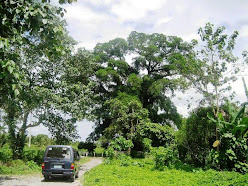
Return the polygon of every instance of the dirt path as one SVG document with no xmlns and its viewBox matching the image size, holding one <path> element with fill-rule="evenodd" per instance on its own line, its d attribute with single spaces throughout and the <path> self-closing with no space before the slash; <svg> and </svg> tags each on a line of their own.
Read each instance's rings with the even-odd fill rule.
<svg viewBox="0 0 248 186">
<path fill-rule="evenodd" d="M 79 173 L 79 178 L 76 179 L 75 182 L 71 182 L 66 179 L 61 179 L 63 178 L 58 179 L 58 178 L 50 180 L 47 182 L 46 183 L 43 177 L 42 174 L 33 175 L 9 176 L 1 176 L 0 174 L 0 185 L 7 186 L 62 186 L 66 185 L 75 186 L 80 186 L 80 179 L 83 175 L 85 172 L 98 165 L 102 163 L 102 158 L 92 158 L 90 161 L 82 165 L 81 165 Z"/>
</svg>

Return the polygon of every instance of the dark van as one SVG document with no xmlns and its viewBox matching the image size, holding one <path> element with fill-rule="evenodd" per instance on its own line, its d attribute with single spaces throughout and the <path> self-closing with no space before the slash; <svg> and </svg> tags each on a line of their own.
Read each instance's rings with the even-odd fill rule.
<svg viewBox="0 0 248 186">
<path fill-rule="evenodd" d="M 50 178 L 53 177 L 66 177 L 70 178 L 72 182 L 78 177 L 79 169 L 79 163 L 80 157 L 78 151 L 74 149 L 70 146 L 62 145 L 50 145 L 52 146 L 47 146 L 43 159 L 42 168 L 42 174 L 43 174 L 46 181 Z"/>
</svg>

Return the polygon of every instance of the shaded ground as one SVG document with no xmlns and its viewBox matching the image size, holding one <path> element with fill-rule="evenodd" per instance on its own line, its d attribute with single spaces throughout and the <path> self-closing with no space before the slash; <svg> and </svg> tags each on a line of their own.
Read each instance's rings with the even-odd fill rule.
<svg viewBox="0 0 248 186">
<path fill-rule="evenodd" d="M 0 185 L 7 186 L 53 186 L 62 186 L 66 185 L 75 186 L 80 186 L 80 180 L 84 173 L 94 167 L 102 163 L 102 158 L 92 158 L 90 161 L 82 165 L 81 165 L 79 173 L 79 178 L 76 179 L 75 182 L 70 182 L 69 180 L 60 178 L 55 178 L 50 180 L 46 182 L 43 177 L 42 174 L 27 175 L 13 176 L 6 176 L 0 175 Z"/>
</svg>

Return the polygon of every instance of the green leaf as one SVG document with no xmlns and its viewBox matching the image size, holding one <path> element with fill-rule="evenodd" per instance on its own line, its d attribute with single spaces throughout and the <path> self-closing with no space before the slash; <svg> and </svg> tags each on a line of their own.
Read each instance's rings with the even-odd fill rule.
<svg viewBox="0 0 248 186">
<path fill-rule="evenodd" d="M 11 75 L 13 71 L 13 67 L 9 66 L 7 68 L 10 73 Z"/>
<path fill-rule="evenodd" d="M 15 96 L 18 96 L 20 93 L 18 89 L 15 89 L 14 92 Z"/>
<path fill-rule="evenodd" d="M 20 77 L 18 73 L 13 73 L 13 76 L 16 78 L 14 79 L 19 79 Z"/>
</svg>

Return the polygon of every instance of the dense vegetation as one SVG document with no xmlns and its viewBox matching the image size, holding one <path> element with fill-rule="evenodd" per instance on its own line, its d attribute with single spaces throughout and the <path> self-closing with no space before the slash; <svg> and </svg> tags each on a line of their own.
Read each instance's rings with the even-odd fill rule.
<svg viewBox="0 0 248 186">
<path fill-rule="evenodd" d="M 120 150 L 133 157 L 153 157 L 153 168 L 162 171 L 181 171 L 172 169 L 175 164 L 186 163 L 198 167 L 241 172 L 246 173 L 248 169 L 248 119 L 246 103 L 238 104 L 232 102 L 233 94 L 229 83 L 235 80 L 241 66 L 245 68 L 248 61 L 247 52 L 243 52 L 244 58 L 239 60 L 233 53 L 238 35 L 237 30 L 227 36 L 224 27 L 216 27 L 210 23 L 199 29 L 200 41 L 194 40 L 187 42 L 176 36 L 169 36 L 158 33 L 148 34 L 132 31 L 127 39 L 117 38 L 105 43 L 98 43 L 92 52 L 82 48 L 75 51 L 73 46 L 77 43 L 68 34 L 64 17 L 65 9 L 51 5 L 50 1 L 22 0 L 17 2 L 5 0 L 0 3 L 1 20 L 0 29 L 0 161 L 5 164 L 13 160 L 9 165 L 15 165 L 21 158 L 27 165 L 35 168 L 35 164 L 41 161 L 42 148 L 28 149 L 26 145 L 27 128 L 43 125 L 51 132 L 52 140 L 43 135 L 32 138 L 32 143 L 41 147 L 50 143 L 63 144 L 70 144 L 78 138 L 75 123 L 85 118 L 95 123 L 95 128 L 86 141 L 78 144 L 78 148 L 83 152 L 90 152 L 107 156 L 114 161 Z M 192 88 L 202 95 L 199 106 L 189 114 L 189 118 L 183 118 L 177 111 L 172 99 L 176 91 L 185 91 Z M 190 178 L 196 173 L 188 173 L 189 184 L 198 184 L 204 182 L 204 171 L 199 171 L 199 178 Z M 151 172 L 150 167 L 134 167 L 138 174 L 140 170 Z M 225 174 L 229 176 L 229 173 L 219 173 L 209 170 L 208 175 Z M 170 173 L 155 172 L 159 177 Z M 72 3 L 72 0 L 65 1 L 61 0 L 60 3 Z M 244 84 L 248 101 L 248 93 L 244 80 Z M 129 161 L 124 158 L 123 165 Z M 245 178 L 238 174 L 241 181 Z M 212 183 L 209 178 L 206 182 Z"/>
<path fill-rule="evenodd" d="M 167 168 L 163 171 L 154 170 L 153 165 L 151 160 L 147 160 L 133 159 L 131 162 L 130 159 L 127 166 L 121 166 L 121 160 L 116 160 L 108 164 L 103 164 L 93 169 L 85 174 L 83 184 L 87 186 L 94 185 L 98 186 L 103 185 L 154 185 L 183 185 L 187 186 L 196 185 L 239 185 L 239 186 L 248 184 L 248 175 L 242 175 L 237 173 L 224 171 L 220 172 L 213 170 L 205 170 L 193 168 L 189 166 L 181 165 L 175 165 L 171 168 Z"/>
</svg>

